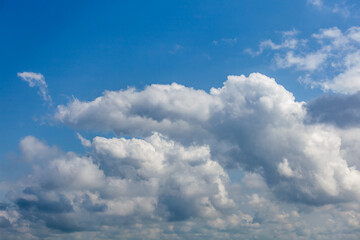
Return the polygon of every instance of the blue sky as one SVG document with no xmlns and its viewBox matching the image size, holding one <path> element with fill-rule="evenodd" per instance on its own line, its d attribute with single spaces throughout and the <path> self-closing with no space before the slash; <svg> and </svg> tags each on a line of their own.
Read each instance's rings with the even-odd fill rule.
<svg viewBox="0 0 360 240">
<path fill-rule="evenodd" d="M 173 1 L 4 1 L 0 1 L 0 71 L 1 75 L 0 94 L 0 128 L 3 138 L 0 148 L 0 227 L 4 228 L 4 237 L 17 239 L 25 236 L 63 238 L 78 236 L 82 239 L 120 237 L 132 239 L 143 238 L 136 229 L 141 224 L 146 236 L 157 238 L 206 238 L 209 233 L 213 238 L 280 239 L 314 239 L 332 233 L 335 239 L 356 239 L 356 233 L 360 228 L 360 214 L 357 203 L 360 193 L 357 183 L 360 178 L 357 146 L 360 146 L 359 130 L 360 50 L 360 4 L 356 1 L 309 0 Z M 125 192 L 120 196 L 111 198 L 91 184 L 104 181 L 103 190 L 108 188 L 116 178 L 136 182 L 133 188 L 140 189 L 155 185 L 144 205 L 135 201 L 136 193 Z M 191 195 L 189 190 L 172 195 L 176 188 L 182 189 L 184 182 L 192 186 L 190 179 L 202 184 L 202 177 L 209 180 L 203 187 L 203 195 Z M 109 215 L 123 200 L 144 211 L 121 210 L 117 216 Z M 61 172 L 61 166 L 67 166 L 75 176 L 80 167 L 90 179 L 75 179 L 72 174 Z M 156 166 L 155 158 L 161 158 L 165 166 L 149 170 L 147 163 Z M 192 175 L 172 179 L 168 176 L 178 176 L 175 167 Z M 341 221 L 336 230 L 329 224 L 321 225 L 322 221 Z M 51 181 L 45 174 L 59 168 Z M 61 204 L 47 197 L 51 192 L 57 196 Z M 85 221 L 87 215 L 105 224 Z M 206 197 L 212 210 L 202 209 Z M 50 209 L 53 203 L 61 205 L 61 209 Z M 112 149 L 125 149 L 123 155 Z M 124 232 L 127 223 L 133 231 Z M 286 227 L 280 215 L 290 223 Z M 118 221 L 119 225 L 110 225 L 109 221 Z M 150 211 L 149 200 L 156 207 Z M 25 231 L 20 230 L 25 224 L 30 226 Z M 171 152 L 179 152 L 178 157 L 171 156 Z M 141 182 L 135 175 L 149 181 Z M 279 216 L 275 223 L 268 220 Z M 145 152 L 148 146 L 154 153 Z M 313 225 L 305 224 L 310 218 Z M 183 229 L 191 225 L 189 232 Z M 260 208 L 271 209 L 257 212 Z M 215 168 L 209 171 L 208 164 Z M 133 152 L 140 152 L 141 158 Z"/>
<path fill-rule="evenodd" d="M 38 123 L 34 123 L 33 117 L 39 118 L 54 110 L 41 102 L 40 98 L 17 77 L 16 72 L 38 72 L 44 75 L 55 105 L 65 103 L 73 96 L 85 100 L 89 100 L 99 95 L 105 90 L 114 90 L 133 86 L 140 88 L 152 83 L 169 83 L 174 82 L 207 90 L 221 86 L 226 76 L 232 74 L 236 75 L 260 72 L 275 78 L 280 83 L 295 94 L 297 99 L 307 100 L 315 96 L 320 92 L 307 89 L 296 80 L 298 73 L 292 69 L 284 71 L 273 67 L 269 53 L 253 58 L 243 52 L 247 48 L 256 49 L 260 41 L 268 39 L 279 39 L 282 31 L 298 29 L 301 35 L 307 38 L 318 29 L 337 26 L 341 29 L 346 29 L 354 25 L 358 17 L 347 17 L 314 7 L 301 1 L 227 1 L 226 5 L 215 1 L 172 1 L 146 2 L 136 1 L 129 3 L 110 1 L 100 3 L 95 1 L 51 3 L 47 1 L 4 1 L 1 5 L 1 50 L 2 80 L 1 95 L 3 99 L 1 108 L 5 112 L 1 131 L 11 137 L 1 149 L 2 156 L 16 145 L 19 139 L 24 135 L 32 134 L 52 139 L 51 143 L 64 144 L 62 128 L 59 143 L 51 136 L 56 133 L 46 134 L 56 129 L 42 130 Z M 226 43 L 220 39 L 236 39 L 236 43 Z M 350 9 L 356 13 L 357 5 Z M 68 131 L 67 139 L 71 137 Z M 220 44 L 214 45 L 215 40 Z"/>
</svg>

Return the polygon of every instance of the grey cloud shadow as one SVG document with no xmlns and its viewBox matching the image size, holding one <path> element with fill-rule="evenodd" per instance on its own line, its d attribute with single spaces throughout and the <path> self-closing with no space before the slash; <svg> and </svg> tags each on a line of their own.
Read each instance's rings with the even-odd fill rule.
<svg viewBox="0 0 360 240">
<path fill-rule="evenodd" d="M 360 92 L 351 95 L 333 94 L 326 94 L 312 100 L 308 102 L 307 106 L 308 119 L 309 123 L 325 123 L 332 124 L 341 128 L 347 128 L 355 126 L 360 126 Z"/>
</svg>

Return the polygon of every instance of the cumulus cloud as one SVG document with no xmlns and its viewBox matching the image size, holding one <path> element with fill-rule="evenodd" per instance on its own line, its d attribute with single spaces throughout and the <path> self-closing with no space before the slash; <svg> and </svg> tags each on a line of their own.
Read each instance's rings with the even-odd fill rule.
<svg viewBox="0 0 360 240">
<path fill-rule="evenodd" d="M 224 239 L 244 238 L 256 235 L 261 238 L 275 237 L 290 239 L 312 238 L 332 231 L 338 233 L 345 229 L 348 231 L 329 239 L 340 237 L 354 237 L 353 233 L 359 226 L 360 215 L 354 206 L 343 204 L 339 206 L 320 206 L 310 211 L 289 203 L 276 201 L 262 173 L 245 172 L 240 183 L 231 183 L 225 170 L 216 162 L 211 159 L 210 147 L 206 146 L 185 146 L 156 133 L 144 139 L 136 139 L 94 137 L 89 154 L 79 155 L 69 152 L 48 158 L 47 164 L 34 169 L 33 173 L 15 185 L 9 195 L 12 204 L 0 204 L 0 236 L 9 239 L 17 237 L 35 239 L 52 236 L 56 239 L 67 239 L 72 238 L 87 239 L 95 236 L 105 239 L 117 238 L 126 239 L 188 239 L 196 235 L 201 239 Z M 280 163 L 278 170 L 288 174 L 290 166 L 287 160 L 283 159 Z M 39 157 L 48 152 L 45 148 L 39 151 Z M 56 148 L 41 142 L 48 149 Z"/>
<path fill-rule="evenodd" d="M 212 160 L 209 147 L 205 146 L 193 146 L 187 147 L 166 138 L 159 134 L 155 133 L 144 139 L 135 139 L 95 137 L 91 144 L 91 151 L 89 155 L 81 156 L 71 152 L 49 156 L 48 151 L 55 148 L 48 146 L 32 136 L 25 137 L 19 144 L 28 146 L 22 149 L 25 156 L 39 157 L 48 156 L 46 164 L 39 166 L 11 192 L 10 198 L 15 205 L 18 216 L 17 221 L 27 221 L 31 228 L 44 227 L 41 222 L 48 228 L 66 232 L 73 232 L 91 230 L 105 226 L 114 226 L 148 222 L 175 222 L 197 218 L 209 220 L 223 217 L 225 213 L 233 210 L 235 206 L 233 201 L 228 195 L 227 187 L 229 179 L 223 168 L 216 162 Z M 4 217 L 3 225 L 11 225 L 9 217 Z"/>
<path fill-rule="evenodd" d="M 59 150 L 29 135 L 19 142 L 23 158 L 33 165 L 33 173 L 14 184 L 8 194 L 8 202 L 0 205 L 0 235 L 7 239 L 15 232 L 23 238 L 40 238 L 55 232 L 64 234 L 57 238 L 92 238 L 91 232 L 101 238 L 121 238 L 188 239 L 194 237 L 220 239 L 248 238 L 255 235 L 261 238 L 275 238 L 280 235 L 285 239 L 314 239 L 330 232 L 334 233 L 334 239 L 355 237 L 353 233 L 359 229 L 360 169 L 358 158 L 360 146 L 359 129 L 354 125 L 344 128 L 336 124 L 330 124 L 320 116 L 322 107 L 317 107 L 316 102 L 305 103 L 296 101 L 293 95 L 273 79 L 258 73 L 247 76 L 229 76 L 222 87 L 212 89 L 208 92 L 176 84 L 164 85 L 151 85 L 140 91 L 132 88 L 118 91 L 107 91 L 101 96 L 91 101 L 73 100 L 66 105 L 59 105 L 54 118 L 59 122 L 75 129 L 99 132 L 110 131 L 116 133 L 118 137 L 109 138 L 97 136 L 90 141 L 78 134 L 78 138 L 87 149 L 84 155 Z"/>
<path fill-rule="evenodd" d="M 35 87 L 39 88 L 39 94 L 43 99 L 44 100 L 50 103 L 51 103 L 51 97 L 48 92 L 48 87 L 45 81 L 45 79 L 43 75 L 39 73 L 27 72 L 23 72 L 21 73 L 17 73 L 18 77 L 20 77 L 20 78 L 28 83 L 30 87 Z"/>
<path fill-rule="evenodd" d="M 19 144 L 19 147 L 22 153 L 23 157 L 24 160 L 29 161 L 41 161 L 49 159 L 47 158 L 52 158 L 61 154 L 61 151 L 59 150 L 55 147 L 50 147 L 40 141 L 36 138 L 32 136 L 27 136 L 22 139 Z"/>
<path fill-rule="evenodd" d="M 252 74 L 248 77 L 242 76 L 230 76 L 222 88 L 213 89 L 208 93 L 176 84 L 168 85 L 151 85 L 141 92 L 134 89 L 115 92 L 105 92 L 103 96 L 89 102 L 74 101 L 65 106 L 59 106 L 55 117 L 62 123 L 77 129 L 111 130 L 118 134 L 135 134 L 141 137 L 151 135 L 152 131 L 157 131 L 184 144 L 208 144 L 214 158 L 227 168 L 240 167 L 249 171 L 259 171 L 278 198 L 292 202 L 300 202 L 311 205 L 318 205 L 359 199 L 360 193 L 360 186 L 357 181 L 360 177 L 359 171 L 348 164 L 342 153 L 341 139 L 336 130 L 329 126 L 318 124 L 306 124 L 307 112 L 304 103 L 295 101 L 293 95 L 272 79 L 260 74 Z M 296 173 L 297 178 L 288 178 Z"/>
</svg>

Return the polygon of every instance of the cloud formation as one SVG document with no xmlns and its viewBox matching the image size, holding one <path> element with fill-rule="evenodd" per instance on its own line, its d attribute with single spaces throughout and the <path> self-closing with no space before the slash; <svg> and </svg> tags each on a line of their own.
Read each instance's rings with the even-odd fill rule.
<svg viewBox="0 0 360 240">
<path fill-rule="evenodd" d="M 279 198 L 291 202 L 300 202 L 311 205 L 319 205 L 347 201 L 360 198 L 360 186 L 355 179 L 360 179 L 360 171 L 348 165 L 342 154 L 347 151 L 342 149 L 341 138 L 333 127 L 317 124 L 306 124 L 307 112 L 304 103 L 295 101 L 293 95 L 275 82 L 275 80 L 260 74 L 252 74 L 248 77 L 242 76 L 230 76 L 222 88 L 213 89 L 208 93 L 176 84 L 168 85 L 151 85 L 141 92 L 134 89 L 116 92 L 105 92 L 103 96 L 89 102 L 82 102 L 76 99 L 66 106 L 59 106 L 55 117 L 62 123 L 77 129 L 111 130 L 118 134 L 135 135 L 142 137 L 151 135 L 154 130 L 185 144 L 204 144 L 209 146 L 215 159 L 227 168 L 241 167 L 249 171 L 260 171 L 268 184 Z"/>
<path fill-rule="evenodd" d="M 235 37 L 233 38 L 222 38 L 219 40 L 213 40 L 212 44 L 213 43 L 216 47 L 219 43 L 219 42 L 230 45 L 233 45 L 237 43 L 238 39 Z"/>
<path fill-rule="evenodd" d="M 51 105 L 51 97 L 48 92 L 48 87 L 45 81 L 45 79 L 43 75 L 39 73 L 27 72 L 23 72 L 21 73 L 17 73 L 17 76 L 28 83 L 30 87 L 35 87 L 39 88 L 39 95 L 44 99 L 42 100 L 49 102 Z"/>
<path fill-rule="evenodd" d="M 333 1 L 313 0 L 307 0 L 307 4 L 314 7 L 318 10 L 323 11 L 330 13 L 333 13 L 338 14 L 344 17 L 345 18 L 349 17 L 351 15 L 351 11 L 350 11 L 353 6 L 347 4 L 347 1 Z"/>
<path fill-rule="evenodd" d="M 317 107 L 319 99 L 309 103 L 297 102 L 292 94 L 273 79 L 258 73 L 254 73 L 249 76 L 229 76 L 222 88 L 213 88 L 208 92 L 187 87 L 174 83 L 170 85 L 151 85 L 140 91 L 132 88 L 118 91 L 106 91 L 102 96 L 87 102 L 74 99 L 66 105 L 59 105 L 54 117 L 59 122 L 75 129 L 95 132 L 112 131 L 119 137 L 108 138 L 97 136 L 90 141 L 78 134 L 78 138 L 88 151 L 82 155 L 69 152 L 64 152 L 31 136 L 23 138 L 19 145 L 24 160 L 33 167 L 33 172 L 25 178 L 13 184 L 8 194 L 8 202 L 0 204 L 0 224 L 2 237 L 39 238 L 50 235 L 56 239 L 82 238 L 161 239 L 187 239 L 196 236 L 200 239 L 230 239 L 254 236 L 265 239 L 280 236 L 284 239 L 317 239 L 324 234 L 333 233 L 333 239 L 346 238 L 356 238 L 356 232 L 360 227 L 359 201 L 360 197 L 360 165 L 357 158 L 360 147 L 359 129 L 355 124 L 347 128 L 316 118 L 315 114 L 321 114 L 322 107 Z"/>
<path fill-rule="evenodd" d="M 219 164 L 212 160 L 209 146 L 194 146 L 186 147 L 156 133 L 145 139 L 106 138 L 98 137 L 93 138 L 90 152 L 86 155 L 79 155 L 69 152 L 65 153 L 61 152 L 48 158 L 46 163 L 40 167 L 35 164 L 33 173 L 12 187 L 9 197 L 13 204 L 0 204 L 0 236 L 7 239 L 18 239 L 25 238 L 40 239 L 44 236 L 59 239 L 98 237 L 104 239 L 112 238 L 131 239 L 187 239 L 196 235 L 199 239 L 233 239 L 237 237 L 244 238 L 255 235 L 261 238 L 281 237 L 287 239 L 317 238 L 332 231 L 334 235 L 328 239 L 336 239 L 340 237 L 355 238 L 354 231 L 359 228 L 360 217 L 354 205 L 343 204 L 322 206 L 306 210 L 285 202 L 276 201 L 261 173 L 244 173 L 240 183 L 231 183 L 226 172 Z M 35 158 L 42 158 L 51 147 L 31 136 L 23 139 L 32 139 L 36 141 L 28 141 L 28 145 L 42 143 L 44 147 Z M 291 177 L 288 160 L 283 159 L 277 169 L 287 177 Z M 28 150 L 24 150 L 22 154 L 26 155 Z M 345 233 L 337 234 L 345 229 Z"/>
<path fill-rule="evenodd" d="M 323 5 L 323 1 L 321 0 L 307 0 L 307 3 L 317 7 L 322 7 Z"/>
<path fill-rule="evenodd" d="M 299 44 L 301 45 L 305 43 L 301 40 L 300 41 L 295 37 L 299 32 L 295 29 L 289 31 L 281 32 L 282 37 L 281 39 L 281 43 L 278 44 L 273 42 L 271 39 L 269 39 L 262 41 L 259 45 L 259 50 L 255 51 L 251 49 L 245 49 L 245 53 L 247 53 L 254 57 L 259 55 L 263 53 L 266 49 L 276 50 L 285 49 L 293 49 L 297 48 Z"/>
<path fill-rule="evenodd" d="M 24 138 L 20 144 L 25 158 L 43 159 L 47 155 L 47 162 L 41 166 L 34 163 L 34 172 L 20 183 L 21 187 L 11 192 L 11 198 L 17 210 L 17 218 L 11 221 L 20 224 L 29 224 L 32 229 L 44 227 L 42 223 L 48 228 L 66 232 L 74 232 L 91 230 L 95 227 L 113 226 L 145 223 L 149 221 L 155 222 L 175 222 L 198 218 L 208 220 L 220 218 L 226 213 L 235 209 L 235 205 L 232 199 L 228 196 L 227 187 L 229 179 L 225 171 L 219 164 L 211 159 L 210 149 L 206 146 L 195 146 L 185 147 L 156 133 L 145 139 L 135 139 L 95 137 L 91 144 L 91 153 L 87 156 L 81 156 L 70 152 L 66 153 L 58 152 L 49 157 L 49 149 L 53 149 L 31 136 Z M 4 227 L 10 226 L 11 218 L 6 215 L 3 220 Z"/>
<path fill-rule="evenodd" d="M 288 37 L 279 44 L 274 44 L 271 39 L 260 43 L 259 50 L 253 55 L 258 55 L 262 53 L 264 49 L 264 44 L 268 45 L 268 48 L 278 52 L 273 57 L 278 68 L 294 68 L 305 73 L 298 80 L 313 87 L 319 87 L 324 91 L 331 91 L 336 93 L 349 94 L 353 94 L 360 90 L 360 76 L 359 72 L 360 62 L 360 27 L 354 26 L 342 32 L 338 27 L 322 29 L 317 33 L 313 34 L 311 39 L 297 39 L 293 36 Z M 319 47 L 310 47 L 310 43 L 314 46 Z M 303 44 L 295 44 L 300 41 Z"/>
</svg>

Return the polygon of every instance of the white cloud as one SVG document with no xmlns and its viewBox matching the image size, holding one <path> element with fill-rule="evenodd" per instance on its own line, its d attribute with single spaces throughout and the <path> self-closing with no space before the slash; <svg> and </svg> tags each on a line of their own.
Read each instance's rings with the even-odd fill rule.
<svg viewBox="0 0 360 240">
<path fill-rule="evenodd" d="M 359 75 L 358 71 L 360 60 L 359 56 L 360 48 L 360 27 L 351 27 L 346 31 L 342 31 L 336 27 L 320 29 L 318 33 L 312 34 L 312 38 L 308 40 L 297 40 L 291 35 L 280 44 L 275 44 L 271 39 L 260 43 L 259 51 L 255 52 L 248 50 L 252 55 L 259 55 L 267 48 L 276 51 L 274 58 L 276 66 L 280 68 L 289 68 L 294 67 L 298 70 L 307 72 L 304 75 L 299 77 L 300 81 L 313 87 L 319 87 L 324 91 L 332 91 L 338 93 L 352 94 L 360 90 Z M 311 43 L 312 40 L 314 44 L 303 45 L 306 43 Z"/>
<path fill-rule="evenodd" d="M 47 156 L 49 149 L 56 149 L 46 145 L 32 136 L 27 137 L 19 144 L 29 146 L 22 149 L 25 156 L 41 157 L 48 156 L 46 164 L 34 168 L 34 172 L 21 182 L 20 186 L 24 190 L 14 188 L 11 194 L 11 198 L 16 205 L 18 213 L 22 216 L 16 221 L 30 221 L 28 224 L 35 229 L 38 223 L 30 220 L 36 218 L 45 223 L 48 227 L 62 231 L 69 232 L 84 230 L 94 230 L 94 226 L 116 226 L 120 224 L 146 223 L 150 218 L 154 223 L 180 221 L 199 218 L 209 220 L 221 217 L 227 212 L 232 210 L 235 206 L 227 191 L 228 177 L 226 173 L 220 165 L 211 159 L 210 150 L 207 146 L 195 146 L 185 147 L 156 133 L 143 140 L 139 139 L 109 138 L 95 137 L 91 146 L 92 152 L 87 156 L 80 156 L 70 152 Z M 92 217 L 88 219 L 90 213 Z"/>
<path fill-rule="evenodd" d="M 351 16 L 351 6 L 348 6 L 346 2 L 347 1 L 335 1 L 335 3 L 332 3 L 328 1 L 318 0 L 307 0 L 307 4 L 308 4 L 314 7 L 318 10 L 320 10 L 329 13 L 333 13 L 338 14 L 344 17 L 345 18 L 347 18 Z"/>
<path fill-rule="evenodd" d="M 321 64 L 323 64 L 326 59 L 327 55 L 321 52 L 319 52 L 308 54 L 304 56 L 296 56 L 295 57 L 294 52 L 288 52 L 284 58 L 282 58 L 278 56 L 275 58 L 277 66 L 281 68 L 286 68 L 294 66 L 298 69 L 301 70 L 308 70 L 313 71 L 318 69 Z"/>
<path fill-rule="evenodd" d="M 184 48 L 183 46 L 179 44 L 175 44 L 173 48 L 169 51 L 169 54 L 174 55 L 176 54 Z"/>
<path fill-rule="evenodd" d="M 218 45 L 220 43 L 228 44 L 229 45 L 233 45 L 237 43 L 238 39 L 235 37 L 233 38 L 222 38 L 219 40 L 214 40 L 212 41 L 213 45 Z"/>
<path fill-rule="evenodd" d="M 321 50 L 326 51 L 330 51 L 337 48 L 344 48 L 349 42 L 349 37 L 344 35 L 340 29 L 336 27 L 325 29 L 320 29 L 319 33 L 313 34 L 312 36 L 317 39 L 320 40 L 320 43 L 326 46 Z M 328 46 L 325 45 L 327 44 L 322 41 L 326 40 L 330 41 Z M 355 29 L 357 28 L 352 28 Z"/>
<path fill-rule="evenodd" d="M 358 170 L 349 166 L 346 160 L 342 157 L 341 138 L 333 128 L 320 125 L 304 124 L 307 114 L 303 103 L 295 101 L 293 95 L 275 82 L 275 80 L 260 74 L 252 74 L 248 77 L 242 76 L 229 76 L 223 87 L 217 89 L 213 88 L 209 93 L 175 84 L 169 85 L 151 85 L 141 92 L 133 89 L 116 92 L 105 92 L 103 96 L 89 102 L 73 101 L 67 106 L 59 106 L 56 117 L 60 122 L 78 129 L 112 130 L 119 134 L 127 134 L 141 136 L 151 135 L 152 131 L 157 131 L 187 145 L 192 143 L 209 145 L 213 157 L 224 166 L 230 167 L 239 166 L 252 171 L 261 169 L 266 180 L 278 197 L 293 201 L 314 205 L 329 203 L 335 201 L 349 201 L 348 196 L 360 197 L 360 185 L 350 179 L 358 179 L 360 175 Z M 285 179 L 281 176 L 289 176 L 295 173 L 301 177 Z M 287 164 L 281 161 L 287 158 Z"/>
<path fill-rule="evenodd" d="M 91 145 L 91 141 L 85 138 L 79 133 L 77 133 L 77 136 L 83 146 L 88 147 L 92 146 Z"/>
<path fill-rule="evenodd" d="M 347 5 L 343 2 L 339 4 L 335 4 L 332 9 L 332 12 L 335 13 L 339 14 L 346 18 L 351 16 L 351 12 Z"/>
<path fill-rule="evenodd" d="M 295 29 L 290 30 L 281 32 L 284 37 L 289 37 L 294 36 L 300 33 L 299 32 L 299 31 Z"/>
<path fill-rule="evenodd" d="M 354 94 L 360 90 L 360 50 L 359 50 L 344 57 L 343 62 L 344 67 L 345 67 L 344 71 L 336 76 L 331 80 L 320 83 L 321 87 L 326 91 L 331 90 L 335 92 L 347 94 Z"/>
<path fill-rule="evenodd" d="M 322 87 L 322 89 L 326 91 L 330 90 L 334 92 L 348 94 L 353 94 L 360 90 L 360 83 L 359 79 L 360 75 L 359 69 L 360 63 L 360 48 L 358 35 L 360 34 L 360 27 L 351 27 L 343 34 L 338 28 L 324 29 L 320 31 L 320 34 L 314 36 L 319 39 L 330 39 L 330 44 L 322 46 L 327 50 L 330 57 L 330 65 L 332 68 L 339 69 L 340 73 L 327 80 L 321 82 L 315 83 Z"/>
<path fill-rule="evenodd" d="M 278 44 L 275 43 L 270 39 L 262 41 L 259 45 L 259 50 L 255 51 L 251 49 L 245 49 L 245 52 L 249 54 L 254 57 L 259 55 L 263 53 L 266 49 L 276 50 L 287 49 L 296 49 L 299 45 L 303 45 L 305 41 L 296 39 L 295 36 L 299 33 L 296 29 L 292 29 L 294 30 L 280 32 L 282 35 L 282 39 L 280 43 Z"/>
<path fill-rule="evenodd" d="M 32 136 L 27 136 L 20 141 L 19 147 L 21 151 L 25 161 L 30 161 L 47 160 L 48 158 L 52 158 L 61 154 L 61 151 L 59 150 L 55 147 L 50 148 L 45 144 Z"/>
<path fill-rule="evenodd" d="M 170 239 L 188 239 L 202 231 L 200 239 L 234 239 L 238 237 L 244 238 L 256 235 L 262 238 L 275 238 L 280 236 L 285 239 L 299 239 L 322 235 L 331 232 L 335 234 L 332 239 L 336 239 L 340 236 L 350 238 L 359 225 L 360 215 L 357 210 L 358 205 L 355 201 L 353 206 L 344 204 L 337 207 L 330 205 L 305 210 L 294 205 L 275 200 L 267 183 L 261 173 L 245 173 L 241 182 L 230 185 L 227 175 L 223 168 L 211 159 L 210 149 L 206 146 L 195 146 L 185 147 L 156 133 L 145 139 L 131 139 L 94 137 L 91 152 L 86 157 L 69 152 L 48 158 L 47 164 L 41 167 L 35 168 L 33 173 L 21 181 L 20 185 L 13 187 L 9 195 L 15 206 L 0 206 L 0 236 L 9 239 L 16 237 L 39 239 L 61 232 L 59 239 L 79 238 L 88 239 L 95 235 L 104 239 L 118 238 L 125 239 L 143 238 Z M 37 152 L 42 157 L 50 147 L 42 143 L 46 148 Z M 283 163 L 289 167 L 289 162 L 283 159 Z"/>
<path fill-rule="evenodd" d="M 322 7 L 323 5 L 323 1 L 321 0 L 307 0 L 307 3 L 317 7 Z"/>
<path fill-rule="evenodd" d="M 260 43 L 260 46 L 263 47 L 269 46 L 271 49 L 275 50 L 283 48 L 287 48 L 292 49 L 296 48 L 297 43 L 298 45 L 298 40 L 294 39 L 290 39 L 286 40 L 279 45 L 275 44 L 270 40 L 265 41 Z"/>
<path fill-rule="evenodd" d="M 347 32 L 348 32 L 348 37 L 351 39 L 356 41 L 360 43 L 360 27 L 352 27 L 350 28 L 349 28 Z"/>
<path fill-rule="evenodd" d="M 221 41 L 227 44 L 233 44 L 237 43 L 237 38 L 222 38 Z"/>
<path fill-rule="evenodd" d="M 289 165 L 288 160 L 285 158 L 284 157 L 283 162 L 278 163 L 278 171 L 280 175 L 287 177 L 293 177 L 294 175 L 293 171 L 292 170 Z"/>
<path fill-rule="evenodd" d="M 59 106 L 55 117 L 60 122 L 73 128 L 94 131 L 114 131 L 117 135 L 125 134 L 131 138 L 97 136 L 90 141 L 78 135 L 84 146 L 88 147 L 86 154 L 80 155 L 70 152 L 65 153 L 31 136 L 26 137 L 19 142 L 23 156 L 33 167 L 32 174 L 9 187 L 8 200 L 10 206 L 0 206 L 0 237 L 8 239 L 15 233 L 23 238 L 41 238 L 54 235 L 55 230 L 61 232 L 60 239 L 78 238 L 82 239 L 101 238 L 142 239 L 152 237 L 159 239 L 192 239 L 196 236 L 209 239 L 244 239 L 254 236 L 260 238 L 315 239 L 330 233 L 329 238 L 338 239 L 355 238 L 359 225 L 360 176 L 358 158 L 360 142 L 359 128 L 342 129 L 322 123 L 309 123 L 306 103 L 295 101 L 294 96 L 273 79 L 257 73 L 248 76 L 229 76 L 223 87 L 214 88 L 207 92 L 176 84 L 166 85 L 151 85 L 140 91 L 133 89 L 106 92 L 92 101 L 73 100 L 68 105 Z"/>
<path fill-rule="evenodd" d="M 45 81 L 45 79 L 43 75 L 39 73 L 27 72 L 23 72 L 21 73 L 17 73 L 18 77 L 19 77 L 28 83 L 30 87 L 38 87 L 39 89 L 39 95 L 41 95 L 44 100 L 50 103 L 51 103 L 51 97 L 48 93 L 48 87 Z"/>
</svg>

